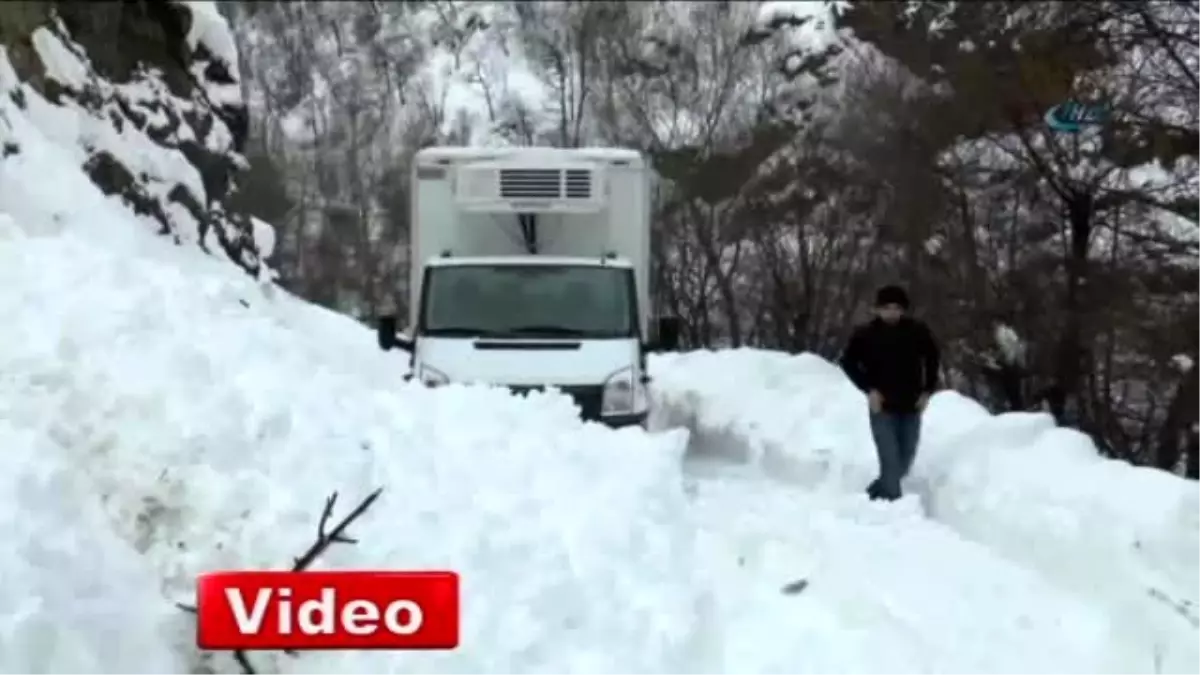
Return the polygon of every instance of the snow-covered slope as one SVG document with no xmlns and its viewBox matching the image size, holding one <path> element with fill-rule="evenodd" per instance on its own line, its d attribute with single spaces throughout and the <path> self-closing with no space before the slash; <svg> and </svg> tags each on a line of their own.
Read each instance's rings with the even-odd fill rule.
<svg viewBox="0 0 1200 675">
<path fill-rule="evenodd" d="M 525 399 L 482 388 L 451 387 L 434 393 L 400 381 L 403 359 L 380 353 L 362 325 L 304 304 L 217 257 L 174 244 L 142 226 L 119 196 L 105 196 L 80 167 L 88 143 L 102 143 L 122 163 L 186 180 L 189 168 L 167 149 L 121 135 L 70 103 L 58 107 L 16 78 L 0 50 L 0 128 L 4 142 L 20 145 L 0 161 L 0 389 L 0 439 L 4 477 L 0 514 L 9 541 L 0 555 L 3 607 L 0 613 L 0 672 L 187 672 L 206 660 L 219 672 L 237 669 L 226 655 L 196 655 L 190 617 L 173 606 L 190 598 L 196 573 L 222 567 L 281 568 L 309 544 L 324 495 L 337 489 L 347 501 L 384 486 L 383 498 L 354 527 L 360 545 L 332 550 L 321 565 L 458 569 L 465 583 L 464 649 L 447 653 L 315 654 L 295 660 L 255 655 L 260 670 L 375 671 L 690 670 L 700 585 L 691 582 L 691 537 L 680 472 L 685 433 L 650 435 L 581 424 L 567 398 L 550 395 Z M 638 598 L 614 612 L 611 598 Z M 47 46 L 58 38 L 39 32 Z"/>
<path fill-rule="evenodd" d="M 374 670 L 393 658 L 411 671 L 617 668 L 654 671 L 688 669 L 696 596 L 680 471 L 684 433 L 649 435 L 581 425 L 566 398 L 515 399 L 499 391 L 453 387 L 433 393 L 398 381 L 403 360 L 377 352 L 368 330 L 264 287 L 231 266 L 138 229 L 121 203 L 103 196 L 76 168 L 71 153 L 19 111 L 4 110 L 24 150 L 0 164 L 0 308 L 7 326 L 0 339 L 0 428 L 8 473 L 21 489 L 5 490 L 0 516 L 29 534 L 0 555 L 0 577 L 30 581 L 4 590 L 22 599 L 0 639 L 0 669 L 42 672 L 188 669 L 188 617 L 172 608 L 171 600 L 189 600 L 194 574 L 219 567 L 280 567 L 308 545 L 324 494 L 336 489 L 349 499 L 384 485 L 382 501 L 355 527 L 361 545 L 331 551 L 325 565 L 454 568 L 465 575 L 465 649 L 449 653 L 309 655 L 295 664 L 300 670 Z M 74 588 L 94 602 L 75 623 L 59 621 Z M 172 642 L 157 637 L 165 616 L 175 616 Z M 639 598 L 639 602 L 613 612 L 612 597 Z M 53 538 L 41 539 L 28 530 L 53 523 Z M 112 617 L 85 627 L 86 611 Z M 46 175 L 55 175 L 54 191 L 43 188 Z"/>
<path fill-rule="evenodd" d="M 1200 575 L 1200 496 L 1194 483 L 1166 473 L 1100 457 L 1088 438 L 1077 432 L 1056 427 L 1048 416 L 1037 414 L 990 415 L 976 403 L 951 391 L 935 395 L 925 417 L 922 441 L 908 489 L 930 519 L 1041 576 L 1045 580 L 1106 611 L 1120 631 L 1113 639 L 1130 660 L 1125 667 L 1139 671 L 1194 672 L 1200 664 L 1196 633 Z M 697 454 L 722 456 L 792 485 L 794 491 L 830 496 L 859 495 L 877 471 L 863 397 L 835 366 L 815 356 L 744 349 L 658 357 L 651 365 L 672 422 L 690 426 L 696 437 L 691 445 Z M 963 542 L 944 539 L 939 545 L 926 533 L 923 540 L 905 534 L 906 545 L 934 547 L 927 562 L 958 571 L 964 565 L 948 555 Z M 797 529 L 812 527 L 825 516 L 797 513 Z M 981 604 L 981 612 L 995 613 L 1004 606 L 998 598 Z M 989 576 L 984 563 L 972 563 L 968 575 Z M 892 564 L 904 559 L 895 553 L 868 556 Z M 903 570 L 906 585 L 914 582 L 911 571 Z"/>
</svg>

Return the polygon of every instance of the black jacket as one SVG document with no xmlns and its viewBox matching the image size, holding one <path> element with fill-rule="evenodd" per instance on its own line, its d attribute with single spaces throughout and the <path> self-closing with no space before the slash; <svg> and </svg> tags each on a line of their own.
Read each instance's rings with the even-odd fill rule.
<svg viewBox="0 0 1200 675">
<path fill-rule="evenodd" d="M 842 368 L 855 385 L 862 391 L 878 390 L 883 396 L 883 411 L 896 413 L 916 413 L 918 398 L 923 394 L 932 394 L 937 387 L 940 354 L 930 330 L 922 321 L 903 316 L 897 323 L 890 325 L 877 318 L 857 328 L 851 337 L 841 360 Z"/>
</svg>

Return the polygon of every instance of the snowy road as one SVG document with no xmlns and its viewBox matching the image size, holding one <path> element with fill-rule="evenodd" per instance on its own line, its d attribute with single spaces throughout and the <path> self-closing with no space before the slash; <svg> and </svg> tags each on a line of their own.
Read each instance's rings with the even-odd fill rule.
<svg viewBox="0 0 1200 675">
<path fill-rule="evenodd" d="M 875 468 L 865 420 L 856 420 L 863 405 L 832 366 L 820 360 L 744 351 L 740 354 L 703 352 L 658 362 L 659 389 L 665 409 L 658 427 L 686 426 L 692 431 L 684 470 L 695 517 L 724 622 L 722 662 L 727 669 L 765 672 L 1194 672 L 1197 661 L 1194 621 L 1151 597 L 1140 584 L 1147 576 L 1172 588 L 1176 596 L 1194 597 L 1194 549 L 1189 551 L 1193 498 L 1179 492 L 1160 494 L 1158 504 L 1180 500 L 1166 525 L 1140 513 L 1108 513 L 1108 530 L 1064 528 L 1062 508 L 1035 491 L 1008 511 L 996 509 L 1014 491 L 1031 491 L 1029 479 L 1014 485 L 999 460 L 983 454 L 987 442 L 1019 444 L 1002 450 L 1020 459 L 1022 445 L 1038 448 L 1049 471 L 1058 460 L 1035 419 L 1019 416 L 984 437 L 978 458 L 989 462 L 991 482 L 979 486 L 972 463 L 956 470 L 945 443 L 962 448 L 974 411 L 943 394 L 927 414 L 928 432 L 906 499 L 894 505 L 870 503 L 862 493 Z M 1083 546 L 1113 549 L 1111 566 L 1078 554 L 1065 561 L 1055 556 Z M 1119 555 L 1120 533 L 1137 530 L 1144 540 L 1140 555 Z M 758 379 L 757 392 L 705 377 L 712 371 Z M 1127 469 L 1126 482 L 1153 481 L 1161 476 Z M 806 582 L 803 591 L 789 596 L 780 587 L 799 580 Z M 954 491 L 962 475 L 977 493 L 959 494 Z M 1024 533 L 1028 547 L 1011 546 L 1015 533 Z M 1193 569 L 1170 574 L 1171 565 L 1191 562 Z M 1085 523 L 1089 514 L 1081 509 L 1073 519 Z"/>
<path fill-rule="evenodd" d="M 925 519 L 914 499 L 891 506 L 873 504 L 855 494 L 836 497 L 814 495 L 786 482 L 767 479 L 751 468 L 710 460 L 689 461 L 689 486 L 704 552 L 722 623 L 723 647 L 719 659 L 723 672 L 988 672 L 1125 672 L 1131 663 L 1113 638 L 1106 617 L 1090 606 L 1062 592 L 1032 572 L 956 535 L 948 528 Z M 782 586 L 801 580 L 807 582 L 801 593 L 783 594 Z"/>
</svg>

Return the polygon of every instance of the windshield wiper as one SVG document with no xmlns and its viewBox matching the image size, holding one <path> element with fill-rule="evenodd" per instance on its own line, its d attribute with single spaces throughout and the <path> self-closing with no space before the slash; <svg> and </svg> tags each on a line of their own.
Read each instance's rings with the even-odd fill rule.
<svg viewBox="0 0 1200 675">
<path fill-rule="evenodd" d="M 429 336 L 439 337 L 494 337 L 500 335 L 497 331 L 467 326 L 446 326 L 426 329 L 425 334 Z"/>
<path fill-rule="evenodd" d="M 586 335 L 585 331 L 557 325 L 529 325 L 510 328 L 507 332 L 520 335 L 537 334 L 543 334 L 558 337 L 580 337 Z"/>
</svg>

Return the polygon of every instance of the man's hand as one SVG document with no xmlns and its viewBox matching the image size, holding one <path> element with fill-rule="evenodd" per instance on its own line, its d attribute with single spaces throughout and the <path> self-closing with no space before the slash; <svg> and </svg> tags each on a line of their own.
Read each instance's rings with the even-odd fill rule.
<svg viewBox="0 0 1200 675">
<path fill-rule="evenodd" d="M 871 390 L 868 395 L 870 408 L 871 412 L 878 413 L 882 411 L 883 398 L 882 394 L 877 390 Z"/>
<path fill-rule="evenodd" d="M 929 394 L 926 393 L 919 396 L 917 403 L 917 409 L 919 412 L 923 412 L 927 406 L 929 399 Z"/>
</svg>

